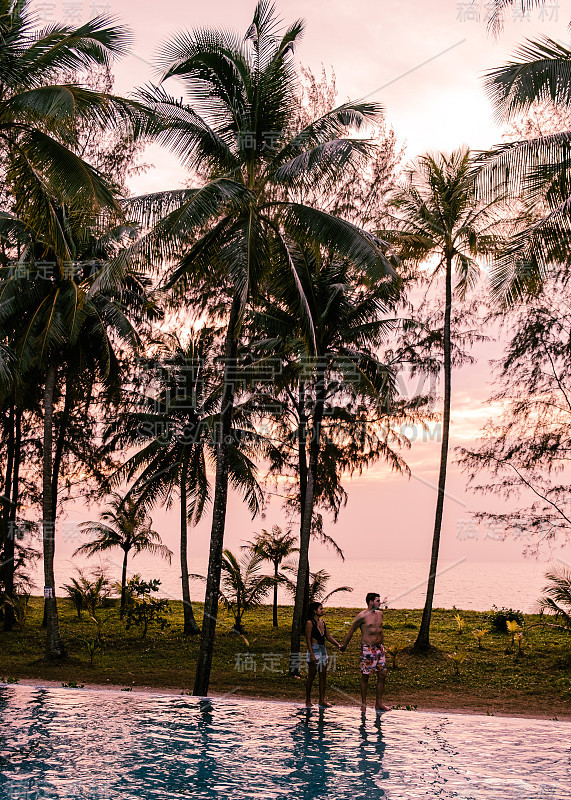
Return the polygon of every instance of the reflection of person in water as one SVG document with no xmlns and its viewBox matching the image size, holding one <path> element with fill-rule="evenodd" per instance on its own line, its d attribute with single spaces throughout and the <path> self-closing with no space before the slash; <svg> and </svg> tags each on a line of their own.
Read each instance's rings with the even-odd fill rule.
<svg viewBox="0 0 571 800">
<path fill-rule="evenodd" d="M 338 766 L 335 749 L 330 748 L 333 740 L 327 734 L 326 727 L 335 728 L 334 724 L 325 722 L 324 710 L 320 708 L 317 716 L 308 709 L 297 712 L 300 719 L 292 731 L 292 755 L 286 759 L 284 766 L 287 770 L 287 785 L 289 790 L 294 790 L 295 797 L 299 800 L 313 800 L 319 798 L 330 798 L 335 796 L 334 788 Z"/>
<path fill-rule="evenodd" d="M 284 766 L 287 771 L 284 779 L 291 795 L 302 800 L 326 800 L 336 796 L 349 797 L 353 800 L 370 800 L 385 797 L 385 792 L 382 788 L 382 780 L 388 777 L 388 773 L 383 771 L 383 758 L 386 746 L 382 734 L 380 717 L 376 719 L 374 726 L 369 731 L 365 722 L 358 728 L 354 727 L 353 720 L 326 716 L 320 708 L 318 716 L 307 710 L 297 712 L 299 721 L 292 730 L 292 755 L 284 761 Z"/>
<path fill-rule="evenodd" d="M 365 721 L 358 727 L 361 738 L 358 761 L 361 772 L 360 780 L 362 781 L 363 789 L 362 798 L 379 798 L 385 796 L 385 792 L 381 787 L 381 780 L 389 777 L 389 773 L 383 770 L 383 758 L 386 747 L 382 734 L 381 719 L 377 716 L 373 726 L 377 729 L 376 733 L 368 733 Z M 353 800 L 357 800 L 361 795 L 353 793 Z"/>
</svg>

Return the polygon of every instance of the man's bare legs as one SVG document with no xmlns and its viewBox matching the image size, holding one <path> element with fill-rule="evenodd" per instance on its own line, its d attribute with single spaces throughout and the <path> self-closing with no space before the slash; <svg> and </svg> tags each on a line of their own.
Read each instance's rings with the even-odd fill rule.
<svg viewBox="0 0 571 800">
<path fill-rule="evenodd" d="M 367 704 L 367 692 L 369 676 L 368 674 L 364 674 L 361 672 L 360 684 L 361 692 L 361 711 L 363 714 L 366 710 Z"/>
<path fill-rule="evenodd" d="M 382 699 L 386 676 L 386 670 L 382 670 L 378 669 L 377 672 L 377 677 L 376 700 L 375 707 L 376 711 L 387 711 L 391 708 L 383 704 Z"/>
<path fill-rule="evenodd" d="M 382 699 L 385 684 L 386 674 L 386 670 L 377 670 L 377 679 L 376 694 L 375 709 L 378 711 L 387 711 L 391 708 L 383 704 Z M 361 712 L 366 712 L 367 702 L 367 694 L 369 675 L 361 674 L 360 684 L 361 692 Z"/>
</svg>

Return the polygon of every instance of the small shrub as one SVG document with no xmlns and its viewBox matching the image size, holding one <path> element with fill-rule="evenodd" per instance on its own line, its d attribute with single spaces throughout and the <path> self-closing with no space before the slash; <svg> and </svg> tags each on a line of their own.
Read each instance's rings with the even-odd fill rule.
<svg viewBox="0 0 571 800">
<path fill-rule="evenodd" d="M 484 649 L 482 644 L 483 638 L 488 631 L 488 629 L 479 629 L 472 631 L 473 635 L 477 640 L 479 649 Z"/>
<path fill-rule="evenodd" d="M 86 608 L 91 618 L 95 617 L 96 609 L 104 604 L 108 597 L 111 591 L 107 577 L 100 571 L 95 572 L 92 576 L 87 576 L 78 568 L 78 578 L 71 578 L 71 583 L 62 586 L 72 603 L 77 613 L 77 618 L 80 619 L 82 609 Z"/>
<path fill-rule="evenodd" d="M 19 678 L 10 676 L 0 678 L 0 682 L 7 684 L 15 684 L 19 683 Z"/>
<path fill-rule="evenodd" d="M 85 639 L 83 641 L 85 645 L 88 655 L 90 659 L 90 667 L 93 667 L 94 659 L 95 654 L 100 650 L 102 646 L 99 637 L 95 638 Z"/>
<path fill-rule="evenodd" d="M 451 654 L 446 654 L 449 659 L 453 662 L 455 674 L 458 675 L 460 674 L 460 666 L 466 658 L 466 654 L 455 652 Z"/>
<path fill-rule="evenodd" d="M 458 675 L 460 674 L 460 666 L 465 660 L 467 656 L 463 653 L 455 652 L 451 654 L 447 654 L 447 657 L 452 661 L 454 668 L 455 674 Z"/>
<path fill-rule="evenodd" d="M 523 612 L 517 610 L 505 608 L 498 609 L 496 606 L 492 606 L 492 609 L 485 618 L 487 622 L 493 630 L 503 633 L 507 631 L 506 622 L 517 622 L 519 626 L 523 626 L 524 622 L 524 617 Z"/>
<path fill-rule="evenodd" d="M 515 638 L 518 633 L 520 629 L 518 622 L 514 620 L 512 621 L 508 620 L 506 623 L 506 628 L 507 632 L 511 635 L 511 645 L 513 648 Z"/>
<path fill-rule="evenodd" d="M 163 631 L 169 624 L 166 614 L 170 613 L 170 605 L 168 600 L 150 597 L 151 593 L 158 591 L 161 582 L 158 578 L 147 581 L 142 580 L 140 575 L 134 575 L 127 583 L 126 592 L 125 625 L 127 630 L 132 626 L 143 626 L 141 638 L 145 638 L 149 624 L 155 624 Z"/>
<path fill-rule="evenodd" d="M 8 605 L 12 607 L 14 616 L 18 630 L 22 631 L 25 628 L 28 617 L 29 609 L 29 601 L 31 593 L 27 591 L 22 591 L 21 593 L 15 594 L 11 597 L 5 596 L 2 598 L 1 605 Z"/>
<path fill-rule="evenodd" d="M 454 618 L 456 621 L 458 629 L 457 632 L 459 635 L 463 635 L 465 632 L 465 620 L 461 617 L 459 613 L 454 614 Z"/>
<path fill-rule="evenodd" d="M 78 684 L 78 683 L 74 681 L 70 681 L 67 683 L 63 683 L 61 684 L 63 688 L 80 688 L 78 689 L 84 688 L 84 684 Z"/>
<path fill-rule="evenodd" d="M 392 661 L 391 665 L 392 669 L 397 669 L 397 659 L 400 653 L 406 649 L 406 645 L 401 643 L 396 643 L 389 647 L 385 648 L 386 653 L 390 656 Z"/>
</svg>

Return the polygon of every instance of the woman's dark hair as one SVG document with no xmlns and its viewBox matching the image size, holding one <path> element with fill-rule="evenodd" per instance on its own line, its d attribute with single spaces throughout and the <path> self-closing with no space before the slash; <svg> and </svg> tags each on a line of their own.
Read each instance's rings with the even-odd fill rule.
<svg viewBox="0 0 571 800">
<path fill-rule="evenodd" d="M 310 621 L 313 617 L 316 611 L 323 604 L 320 602 L 313 602 L 309 604 L 308 609 L 308 618 Z"/>
</svg>

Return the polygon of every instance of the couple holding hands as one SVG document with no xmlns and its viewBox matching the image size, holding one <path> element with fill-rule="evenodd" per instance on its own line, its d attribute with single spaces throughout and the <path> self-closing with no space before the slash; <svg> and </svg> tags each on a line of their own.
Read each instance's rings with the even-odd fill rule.
<svg viewBox="0 0 571 800">
<path fill-rule="evenodd" d="M 325 701 L 325 694 L 327 663 L 326 640 L 338 647 L 340 651 L 344 652 L 354 632 L 361 628 L 360 686 L 361 690 L 361 712 L 366 712 L 366 699 L 369 676 L 373 672 L 377 672 L 377 680 L 375 708 L 377 713 L 390 710 L 382 701 L 386 672 L 386 665 L 383 630 L 383 615 L 379 593 L 368 593 L 366 597 L 367 608 L 357 615 L 341 644 L 329 634 L 325 623 L 323 605 L 317 601 L 309 605 L 309 617 L 306 623 L 305 632 L 308 648 L 307 658 L 308 666 L 308 674 L 306 682 L 306 707 L 311 707 L 311 689 L 317 673 L 319 673 L 319 707 L 330 707 Z"/>
</svg>

